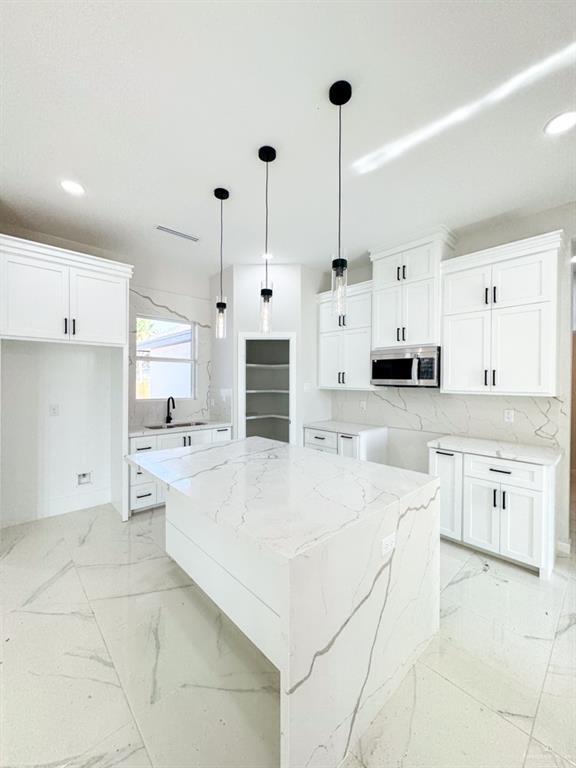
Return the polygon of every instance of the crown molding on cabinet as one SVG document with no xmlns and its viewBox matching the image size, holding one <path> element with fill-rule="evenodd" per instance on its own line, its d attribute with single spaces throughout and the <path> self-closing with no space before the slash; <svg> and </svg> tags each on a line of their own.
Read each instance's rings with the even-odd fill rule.
<svg viewBox="0 0 576 768">
<path fill-rule="evenodd" d="M 451 252 L 454 247 L 456 239 L 454 234 L 447 227 L 442 227 L 428 235 L 412 241 L 400 243 L 393 247 L 369 249 L 369 255 L 371 261 L 389 256 L 396 253 L 410 250 L 428 244 L 433 244 L 438 246 Z"/>
</svg>

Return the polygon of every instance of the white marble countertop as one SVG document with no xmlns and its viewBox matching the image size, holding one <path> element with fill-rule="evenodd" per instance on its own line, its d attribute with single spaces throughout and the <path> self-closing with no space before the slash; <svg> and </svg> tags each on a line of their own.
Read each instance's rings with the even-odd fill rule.
<svg viewBox="0 0 576 768">
<path fill-rule="evenodd" d="M 160 434 L 197 431 L 220 428 L 231 427 L 231 423 L 225 422 L 205 422 L 192 426 L 164 427 L 160 429 L 148 427 L 141 427 L 130 430 L 129 435 L 130 438 Z"/>
<path fill-rule="evenodd" d="M 535 446 L 508 442 L 458 436 L 447 435 L 427 442 L 428 447 L 433 448 L 463 452 L 509 460 L 514 460 L 541 465 L 555 466 L 562 458 L 562 452 L 559 448 Z"/>
<path fill-rule="evenodd" d="M 386 429 L 386 427 L 333 420 L 323 420 L 325 421 L 309 422 L 304 424 L 303 427 L 306 428 L 357 435 L 361 433 L 375 430 Z"/>
<path fill-rule="evenodd" d="M 323 453 L 258 437 L 216 444 L 178 448 L 130 455 L 127 460 L 189 497 L 193 505 L 212 520 L 235 530 L 238 536 L 248 536 L 261 547 L 284 559 L 290 559 L 348 526 L 370 517 L 415 492 L 438 481 L 432 476 L 408 470 Z"/>
</svg>

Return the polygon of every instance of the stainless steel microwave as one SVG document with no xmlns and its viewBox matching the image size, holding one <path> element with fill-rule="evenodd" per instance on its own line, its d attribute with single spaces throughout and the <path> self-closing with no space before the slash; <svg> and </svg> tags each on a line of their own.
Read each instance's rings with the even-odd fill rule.
<svg viewBox="0 0 576 768">
<path fill-rule="evenodd" d="M 371 384 L 378 386 L 440 387 L 440 347 L 434 346 L 421 346 L 419 347 L 397 347 L 374 350 L 371 354 Z"/>
</svg>

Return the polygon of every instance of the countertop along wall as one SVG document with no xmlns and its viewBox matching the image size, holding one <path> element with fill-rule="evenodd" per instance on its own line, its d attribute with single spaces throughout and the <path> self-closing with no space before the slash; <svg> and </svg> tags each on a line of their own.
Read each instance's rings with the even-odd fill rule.
<svg viewBox="0 0 576 768">
<path fill-rule="evenodd" d="M 426 460 L 425 442 L 436 435 L 454 434 L 561 448 L 564 454 L 558 468 L 556 537 L 564 551 L 569 545 L 570 412 L 571 408 L 571 240 L 576 238 L 576 202 L 529 216 L 507 220 L 492 220 L 457 232 L 455 256 L 563 228 L 568 242 L 564 262 L 560 267 L 560 334 L 558 351 L 560 363 L 559 394 L 555 398 L 447 395 L 433 390 L 385 387 L 373 392 L 334 392 L 332 396 L 332 419 L 385 426 L 390 427 L 390 461 L 395 464 L 394 453 L 400 465 L 421 464 Z M 514 410 L 515 418 L 512 424 L 504 423 L 504 409 Z M 576 531 L 573 526 L 571 533 L 574 545 Z"/>
</svg>

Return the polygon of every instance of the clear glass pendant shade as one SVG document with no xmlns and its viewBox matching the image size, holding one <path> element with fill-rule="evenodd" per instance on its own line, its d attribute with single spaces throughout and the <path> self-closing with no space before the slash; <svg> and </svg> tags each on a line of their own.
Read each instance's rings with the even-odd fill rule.
<svg viewBox="0 0 576 768">
<path fill-rule="evenodd" d="M 332 304 L 334 314 L 341 316 L 346 314 L 347 273 L 347 259 L 339 258 L 332 261 Z"/>
<path fill-rule="evenodd" d="M 225 297 L 219 297 L 216 303 L 215 326 L 215 339 L 225 339 L 227 330 L 227 305 Z"/>
<path fill-rule="evenodd" d="M 260 304 L 260 333 L 271 333 L 272 308 L 272 298 L 273 294 L 272 287 L 267 287 L 263 282 L 260 294 L 261 295 Z"/>
</svg>

